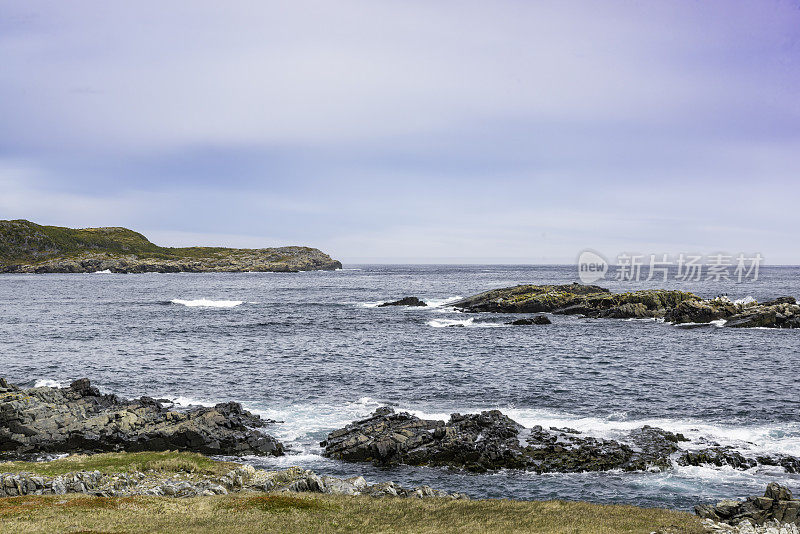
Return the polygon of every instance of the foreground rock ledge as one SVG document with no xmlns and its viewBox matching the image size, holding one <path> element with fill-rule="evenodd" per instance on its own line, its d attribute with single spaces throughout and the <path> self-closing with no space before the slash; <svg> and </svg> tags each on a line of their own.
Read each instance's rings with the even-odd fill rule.
<svg viewBox="0 0 800 534">
<path fill-rule="evenodd" d="M 714 505 L 699 505 L 695 507 L 696 514 L 705 519 L 732 525 L 739 525 L 745 522 L 758 526 L 770 523 L 785 524 L 797 524 L 800 519 L 800 500 L 794 499 L 792 493 L 788 488 L 773 482 L 768 485 L 763 497 L 753 496 L 743 501 L 731 500 L 722 501 Z"/>
<path fill-rule="evenodd" d="M 13 473 L 0 473 L 0 497 L 10 497 L 28 495 L 60 495 L 70 493 L 80 493 L 104 497 L 142 495 L 173 497 L 190 497 L 220 495 L 242 492 L 303 492 L 348 495 L 367 495 L 375 497 L 389 497 L 424 498 L 437 497 L 469 500 L 468 496 L 462 493 L 450 493 L 425 486 L 405 488 L 394 482 L 370 484 L 361 476 L 344 479 L 327 476 L 320 476 L 311 471 L 295 467 L 279 471 L 258 470 L 248 465 L 240 465 L 223 476 L 215 476 L 185 472 L 164 474 L 155 471 L 106 474 L 96 471 L 79 471 L 51 477 L 47 477 L 25 472 Z"/>
<path fill-rule="evenodd" d="M 148 397 L 132 400 L 121 399 L 114 395 L 103 395 L 85 379 L 75 381 L 67 388 L 38 387 L 24 390 L 8 383 L 0 377 L 0 453 L 11 458 L 41 453 L 120 451 L 152 451 L 173 450 L 225 455 L 283 455 L 283 445 L 274 438 L 257 430 L 274 421 L 265 420 L 243 409 L 240 404 L 232 402 L 178 412 L 166 409 L 160 402 Z"/>
<path fill-rule="evenodd" d="M 759 464 L 780 465 L 792 473 L 800 467 L 800 460 L 790 456 L 749 458 L 736 451 L 719 446 L 691 451 L 681 449 L 679 443 L 688 441 L 683 435 L 648 426 L 633 430 L 623 441 L 619 441 L 590 437 L 570 428 L 525 428 L 497 410 L 465 415 L 452 413 L 450 421 L 424 420 L 405 412 L 395 413 L 392 408 L 383 407 L 367 418 L 330 433 L 321 444 L 325 449 L 323 455 L 332 458 L 356 462 L 371 462 L 377 465 L 394 465 L 398 464 L 444 466 L 482 472 L 506 468 L 540 472 L 576 472 L 620 469 L 628 471 L 663 470 L 671 468 L 675 462 L 682 465 L 697 465 L 716 462 L 743 470 Z"/>
<path fill-rule="evenodd" d="M 595 318 L 660 318 L 675 324 L 705 324 L 720 321 L 721 326 L 742 328 L 755 327 L 782 328 L 800 328 L 800 309 L 794 297 L 782 297 L 761 303 L 756 301 L 735 303 L 725 296 L 712 299 L 704 299 L 692 293 L 673 290 L 645 290 L 622 293 L 612 293 L 607 289 L 598 286 L 575 284 L 561 285 L 522 285 L 488 291 L 455 302 L 451 306 L 466 312 L 533 313 L 549 312 L 554 314 L 579 315 Z"/>
</svg>

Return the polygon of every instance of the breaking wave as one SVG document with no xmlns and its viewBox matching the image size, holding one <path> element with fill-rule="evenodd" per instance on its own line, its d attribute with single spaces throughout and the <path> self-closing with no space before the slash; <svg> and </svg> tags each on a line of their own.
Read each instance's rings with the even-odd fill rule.
<svg viewBox="0 0 800 534">
<path fill-rule="evenodd" d="M 225 308 L 232 308 L 240 305 L 244 303 L 244 301 L 232 300 L 220 300 L 200 299 L 190 300 L 174 299 L 169 302 L 174 304 L 178 304 L 190 307 L 202 307 Z"/>
<path fill-rule="evenodd" d="M 454 327 L 477 328 L 495 328 L 509 326 L 504 324 L 491 322 L 475 322 L 474 318 L 469 318 L 467 319 L 434 319 L 427 322 L 426 324 L 435 328 Z"/>
</svg>

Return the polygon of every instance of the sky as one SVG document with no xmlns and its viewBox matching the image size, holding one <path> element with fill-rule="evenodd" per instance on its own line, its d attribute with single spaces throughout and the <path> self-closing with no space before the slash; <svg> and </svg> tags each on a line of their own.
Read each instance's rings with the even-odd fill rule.
<svg viewBox="0 0 800 534">
<path fill-rule="evenodd" d="M 298 244 L 318 247 L 346 263 L 571 263 L 587 247 L 612 257 L 620 253 L 760 253 L 768 264 L 800 264 L 800 0 L 386 1 L 81 1 L 0 0 L 0 218 L 74 227 L 124 226 L 138 230 L 160 245 L 215 245 L 253 247 Z"/>
</svg>

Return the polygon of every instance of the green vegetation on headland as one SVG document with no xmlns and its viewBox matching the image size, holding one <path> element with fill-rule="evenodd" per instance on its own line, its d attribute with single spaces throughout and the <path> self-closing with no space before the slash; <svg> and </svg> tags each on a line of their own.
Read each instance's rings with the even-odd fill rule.
<svg viewBox="0 0 800 534">
<path fill-rule="evenodd" d="M 215 247 L 161 247 L 152 243 L 143 235 L 125 228 L 115 227 L 78 229 L 39 225 L 26 220 L 0 221 L 0 272 L 93 272 L 106 269 L 115 272 L 205 272 L 330 270 L 341 268 L 341 263 L 315 248 L 295 246 L 257 249 L 242 249 Z"/>
<path fill-rule="evenodd" d="M 689 513 L 621 505 L 598 505 L 581 502 L 552 501 L 530 502 L 503 500 L 465 500 L 445 498 L 412 498 L 335 495 L 281 491 L 257 492 L 241 490 L 224 495 L 182 498 L 142 495 L 118 497 L 98 497 L 85 494 L 45 495 L 0 498 L 0 533 L 104 532 L 236 533 L 275 532 L 289 533 L 332 532 L 437 533 L 454 532 L 606 533 L 648 533 L 652 531 L 689 534 L 705 532 L 700 520 Z M 119 453 L 71 457 L 44 463 L 17 462 L 0 464 L 0 473 L 22 470 L 43 475 L 59 474 L 77 469 L 97 469 L 105 474 L 134 472 L 149 469 L 163 477 L 187 476 L 187 472 L 220 473 L 237 464 L 226 462 L 216 469 L 214 461 L 195 454 L 164 452 L 160 453 Z"/>
</svg>

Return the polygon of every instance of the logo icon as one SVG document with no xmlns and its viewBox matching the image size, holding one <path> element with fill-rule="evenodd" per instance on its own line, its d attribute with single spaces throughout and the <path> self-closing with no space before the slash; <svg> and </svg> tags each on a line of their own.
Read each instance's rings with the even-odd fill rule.
<svg viewBox="0 0 800 534">
<path fill-rule="evenodd" d="M 581 282 L 585 284 L 590 284 L 595 282 L 604 278 L 608 270 L 609 266 L 608 261 L 598 253 L 591 250 L 585 250 L 578 256 L 578 276 Z"/>
</svg>

